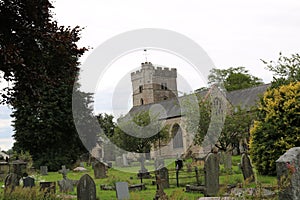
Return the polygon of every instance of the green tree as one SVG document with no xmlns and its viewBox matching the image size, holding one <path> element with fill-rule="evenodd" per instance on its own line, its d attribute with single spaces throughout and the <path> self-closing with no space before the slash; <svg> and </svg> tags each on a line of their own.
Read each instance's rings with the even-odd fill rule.
<svg viewBox="0 0 300 200">
<path fill-rule="evenodd" d="M 114 121 L 113 120 L 114 116 L 112 115 L 110 115 L 106 113 L 102 113 L 96 116 L 96 117 L 98 120 L 100 126 L 103 130 L 105 135 L 108 137 L 112 137 L 114 133 L 114 130 L 116 126 Z"/>
<path fill-rule="evenodd" d="M 161 122 L 157 118 L 157 116 L 151 115 L 148 111 L 143 111 L 135 114 L 131 119 L 125 118 L 120 120 L 115 128 L 113 136 L 111 137 L 111 141 L 115 144 L 120 148 L 130 152 L 143 153 L 149 153 L 153 145 L 160 140 L 163 141 L 167 140 L 169 138 L 168 135 L 169 126 L 162 126 Z"/>
<path fill-rule="evenodd" d="M 86 117 L 91 115 L 88 105 L 90 101 L 90 94 L 85 94 L 78 91 L 78 83 L 73 87 L 77 80 L 77 76 L 79 72 L 78 64 L 78 58 L 85 52 L 86 48 L 78 48 L 76 44 L 80 37 L 80 30 L 78 27 L 72 28 L 68 27 L 58 26 L 56 21 L 52 21 L 52 16 L 50 10 L 52 6 L 50 2 L 46 0 L 36 0 L 23 2 L 16 0 L 5 0 L 0 2 L 0 19 L 1 23 L 0 34 L 0 70 L 4 72 L 4 78 L 8 81 L 14 81 L 13 88 L 8 88 L 7 92 L 2 94 L 2 101 L 11 104 L 13 108 L 13 124 L 15 132 L 13 136 L 16 141 L 14 145 L 14 150 L 19 151 L 29 151 L 34 161 L 35 167 L 42 165 L 48 165 L 51 170 L 57 170 L 63 164 L 70 164 L 76 161 L 78 155 L 86 151 L 80 140 L 75 127 L 72 112 L 72 94 L 77 92 L 77 102 L 81 104 L 83 108 L 82 113 L 76 113 L 79 115 L 84 113 Z"/>
<path fill-rule="evenodd" d="M 300 55 L 298 54 L 293 54 L 289 57 L 281 55 L 283 54 L 279 52 L 279 57 L 277 61 L 269 61 L 269 62 L 262 60 L 265 65 L 266 63 L 266 68 L 273 72 L 274 74 L 272 83 L 272 87 L 274 88 L 279 87 L 279 86 L 288 84 L 291 82 L 295 82 L 300 81 Z"/>
<path fill-rule="evenodd" d="M 290 84 L 271 89 L 266 92 L 260 102 L 258 109 L 258 118 L 251 130 L 250 149 L 250 153 L 252 160 L 255 165 L 258 172 L 264 175 L 276 175 L 276 165 L 275 161 L 290 148 L 300 145 L 300 106 L 300 82 L 291 82 Z"/>
<path fill-rule="evenodd" d="M 216 145 L 219 149 L 223 151 L 227 151 L 232 148 L 239 148 L 239 143 L 244 140 L 245 148 L 248 140 L 249 140 L 250 136 L 250 129 L 252 125 L 255 118 L 255 111 L 254 113 L 255 108 L 251 108 L 249 111 L 247 108 L 243 109 L 239 107 L 235 107 L 232 112 L 226 116 L 225 122 L 220 136 L 217 144 Z"/>
<path fill-rule="evenodd" d="M 208 84 L 212 85 L 215 84 L 224 84 L 224 86 L 227 91 L 231 91 L 241 89 L 243 89 L 263 84 L 262 80 L 261 79 L 250 74 L 249 75 L 249 71 L 244 68 L 246 67 L 242 67 L 232 68 L 233 67 L 226 69 L 219 69 L 213 68 L 210 72 L 209 76 L 208 77 Z"/>
</svg>

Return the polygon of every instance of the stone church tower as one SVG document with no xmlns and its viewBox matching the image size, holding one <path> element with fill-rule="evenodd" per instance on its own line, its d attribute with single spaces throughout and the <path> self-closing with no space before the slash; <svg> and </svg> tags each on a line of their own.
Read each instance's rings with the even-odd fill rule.
<svg viewBox="0 0 300 200">
<path fill-rule="evenodd" d="M 133 92 L 133 106 L 138 106 L 146 104 L 155 103 L 172 98 L 178 96 L 177 87 L 177 70 L 174 68 L 169 69 L 169 68 L 154 67 L 151 62 L 146 62 L 141 64 L 141 69 L 135 72 L 131 73 L 131 77 Z"/>
</svg>

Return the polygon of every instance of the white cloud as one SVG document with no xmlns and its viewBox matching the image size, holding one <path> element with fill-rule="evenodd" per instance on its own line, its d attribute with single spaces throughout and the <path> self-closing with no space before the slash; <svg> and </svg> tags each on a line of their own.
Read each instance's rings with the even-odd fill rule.
<svg viewBox="0 0 300 200">
<path fill-rule="evenodd" d="M 0 131 L 2 128 L 9 127 L 10 127 L 11 123 L 12 120 L 10 119 L 0 119 Z"/>
<path fill-rule="evenodd" d="M 8 150 L 12 148 L 14 141 L 12 138 L 0 138 L 0 146 L 1 150 Z"/>
</svg>

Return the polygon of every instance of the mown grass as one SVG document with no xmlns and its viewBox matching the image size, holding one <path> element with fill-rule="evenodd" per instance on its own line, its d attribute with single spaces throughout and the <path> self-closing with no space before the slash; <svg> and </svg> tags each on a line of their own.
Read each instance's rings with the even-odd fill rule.
<svg viewBox="0 0 300 200">
<path fill-rule="evenodd" d="M 97 197 L 104 200 L 116 199 L 116 192 L 112 190 L 101 190 L 99 185 L 109 185 L 113 186 L 117 181 L 125 181 L 129 183 L 129 185 L 138 184 L 141 182 L 136 173 L 139 169 L 139 166 L 136 166 L 124 168 L 112 168 L 108 170 L 108 178 L 98 179 L 94 179 L 96 185 Z M 226 187 L 228 185 L 240 185 L 244 187 L 256 187 L 255 183 L 248 183 L 244 182 L 242 173 L 238 166 L 240 160 L 240 156 L 233 156 L 233 167 L 230 172 L 226 171 L 221 164 L 219 180 L 222 187 Z M 184 180 L 180 180 L 180 187 L 176 187 L 175 174 L 170 172 L 170 188 L 164 190 L 167 195 L 172 199 L 197 199 L 204 195 L 200 193 L 185 193 L 185 184 L 190 182 L 195 183 L 196 182 L 195 178 Z M 142 191 L 130 191 L 130 195 L 131 199 L 146 199 L 152 200 L 156 192 L 156 185 L 152 185 L 152 181 L 155 180 L 153 172 L 152 174 L 153 178 L 151 179 L 143 179 L 143 181 L 146 185 L 147 189 Z M 47 181 L 56 182 L 62 179 L 62 175 L 57 172 L 49 172 L 48 176 L 41 176 L 38 174 L 32 174 L 36 180 L 36 185 L 39 185 L 39 182 Z M 256 175 L 257 183 L 270 187 L 277 186 L 276 177 Z M 89 170 L 86 172 L 76 172 L 70 171 L 67 175 L 68 178 L 74 180 L 79 180 L 81 176 L 86 173 L 93 177 L 94 175 L 91 166 L 85 166 Z M 190 176 L 196 174 L 193 172 L 188 174 L 186 167 L 182 170 L 179 177 Z M 197 166 L 200 172 L 200 181 L 204 185 L 204 178 L 201 174 L 203 170 L 203 165 L 199 164 Z M 175 169 L 175 162 L 167 161 L 165 162 L 169 164 L 168 168 L 170 171 Z M 1 199 L 12 200 L 16 198 L 3 198 L 4 189 L 1 189 L 0 194 Z M 146 167 L 150 170 L 152 170 L 151 165 L 153 166 L 152 160 L 150 163 L 146 163 Z M 68 194 L 70 195 L 76 196 L 76 187 L 73 191 Z M 56 190 L 58 195 L 60 194 L 58 184 Z M 187 163 L 191 163 L 191 159 L 184 162 Z M 1 186 L 4 182 L 0 182 Z M 49 200 L 53 200 L 50 197 Z"/>
</svg>

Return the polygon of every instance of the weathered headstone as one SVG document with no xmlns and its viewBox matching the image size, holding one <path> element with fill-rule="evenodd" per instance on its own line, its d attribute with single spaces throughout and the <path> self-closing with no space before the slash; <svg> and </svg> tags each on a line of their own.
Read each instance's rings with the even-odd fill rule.
<svg viewBox="0 0 300 200">
<path fill-rule="evenodd" d="M 77 199 L 80 200 L 96 200 L 96 188 L 95 183 L 91 177 L 87 174 L 84 174 L 80 179 L 77 185 Z"/>
<path fill-rule="evenodd" d="M 248 181 L 249 182 L 254 182 L 255 180 L 254 174 L 250 159 L 249 155 L 247 153 L 243 153 L 242 157 L 241 158 L 241 164 L 240 166 L 243 174 L 244 180 Z"/>
<path fill-rule="evenodd" d="M 23 178 L 23 187 L 30 187 L 30 188 L 35 186 L 35 179 L 31 177 L 29 177 L 27 173 L 23 174 L 26 176 Z"/>
<path fill-rule="evenodd" d="M 166 194 L 163 189 L 164 189 L 163 184 L 165 181 L 166 180 L 162 180 L 159 175 L 156 175 L 156 180 L 157 188 L 156 193 L 154 199 L 155 200 L 167 200 L 168 198 Z"/>
<path fill-rule="evenodd" d="M 94 169 L 94 175 L 95 179 L 98 179 L 107 177 L 106 173 L 107 171 L 107 166 L 102 162 L 97 162 L 96 164 L 95 162 Z"/>
<path fill-rule="evenodd" d="M 300 147 L 295 147 L 290 149 L 284 154 L 276 161 L 276 168 L 279 187 L 280 191 L 279 192 L 279 199 L 282 200 L 299 200 L 300 198 Z"/>
<path fill-rule="evenodd" d="M 214 153 L 209 153 L 206 158 L 205 161 L 204 167 L 205 179 L 205 186 L 206 190 L 205 191 L 205 196 L 212 197 L 210 196 L 215 196 L 218 194 L 219 188 L 219 162 L 220 158 L 219 158 L 218 154 Z"/>
<path fill-rule="evenodd" d="M 48 175 L 48 167 L 46 166 L 40 166 L 40 174 L 43 175 Z"/>
<path fill-rule="evenodd" d="M 65 179 L 58 181 L 58 185 L 60 189 L 60 192 L 66 193 L 71 192 L 73 192 L 74 186 L 76 185 L 76 181 L 72 180 L 65 178 L 67 179 Z"/>
<path fill-rule="evenodd" d="M 157 174 L 160 178 L 162 182 L 161 186 L 165 189 L 165 188 L 169 188 L 169 176 L 168 169 L 165 167 L 162 168 L 156 171 Z"/>
<path fill-rule="evenodd" d="M 122 167 L 123 165 L 123 161 L 122 157 L 118 156 L 119 157 L 116 157 L 115 163 L 116 167 Z"/>
<path fill-rule="evenodd" d="M 79 167 L 83 167 L 84 169 L 85 165 L 84 162 L 80 162 Z"/>
<path fill-rule="evenodd" d="M 129 193 L 128 184 L 127 182 L 116 182 L 116 195 L 118 200 L 128 200 L 130 197 Z"/>
<path fill-rule="evenodd" d="M 61 170 L 59 170 L 59 173 L 61 173 L 63 177 L 63 180 L 58 181 L 59 189 L 60 187 L 60 192 L 69 193 L 67 192 L 72 192 L 74 188 L 74 187 L 78 181 L 68 179 L 67 176 L 68 171 L 69 173 L 69 169 L 65 169 L 67 168 L 63 165 Z"/>
<path fill-rule="evenodd" d="M 232 152 L 230 151 L 225 151 L 227 152 L 223 152 L 223 162 L 225 170 L 232 170 Z"/>
<path fill-rule="evenodd" d="M 9 189 L 10 188 L 11 190 L 15 190 L 13 189 L 17 186 L 19 186 L 20 177 L 16 174 L 15 173 L 11 173 L 7 175 L 4 182 L 5 190 Z"/>
<path fill-rule="evenodd" d="M 63 179 L 67 178 L 67 174 L 69 171 L 70 170 L 65 168 L 67 167 L 64 165 L 62 165 L 62 169 L 58 171 L 60 172 L 59 173 L 63 175 Z"/>
</svg>

